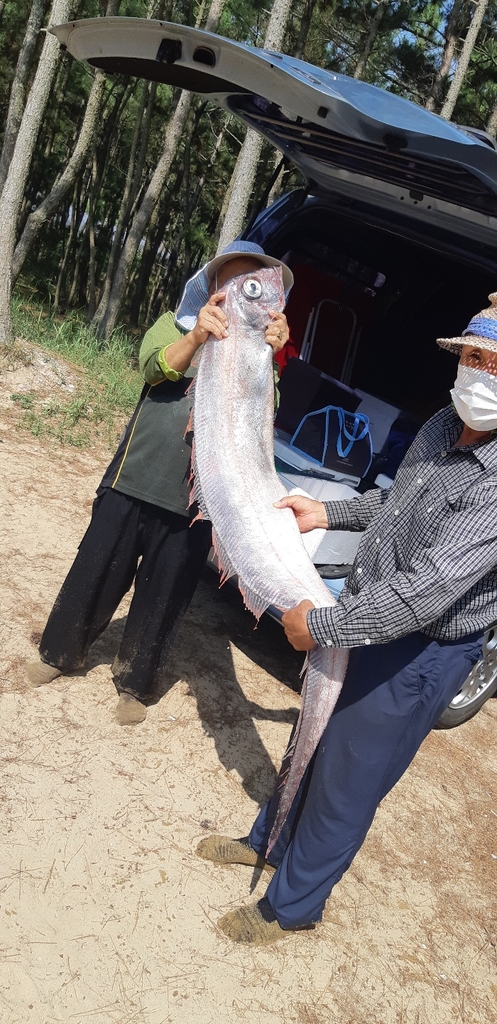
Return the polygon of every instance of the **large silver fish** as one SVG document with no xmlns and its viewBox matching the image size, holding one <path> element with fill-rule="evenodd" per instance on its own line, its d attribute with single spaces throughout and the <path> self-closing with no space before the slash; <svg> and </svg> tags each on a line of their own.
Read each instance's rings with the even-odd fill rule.
<svg viewBox="0 0 497 1024">
<path fill-rule="evenodd" d="M 202 515 L 212 522 L 214 546 L 224 580 L 235 574 L 246 605 L 257 618 L 271 605 L 286 610 L 309 598 L 317 608 L 335 603 L 306 552 L 293 512 L 289 509 L 276 509 L 273 504 L 287 493 L 275 471 L 273 430 L 274 404 L 273 351 L 264 339 L 270 310 L 282 310 L 285 302 L 280 268 L 276 267 L 238 276 L 225 285 L 224 311 L 228 320 L 228 337 L 219 341 L 211 336 L 203 346 L 195 382 L 193 418 L 194 440 L 192 500 L 197 500 Z M 298 723 L 284 762 L 289 768 L 280 778 L 280 798 L 274 826 L 269 840 L 268 854 L 277 840 L 305 772 L 337 700 L 346 670 L 348 651 L 318 647 L 308 655 Z"/>
</svg>

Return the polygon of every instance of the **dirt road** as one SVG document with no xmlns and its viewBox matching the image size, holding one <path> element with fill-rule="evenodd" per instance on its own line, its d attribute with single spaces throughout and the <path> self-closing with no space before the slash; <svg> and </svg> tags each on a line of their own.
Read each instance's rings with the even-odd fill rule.
<svg viewBox="0 0 497 1024">
<path fill-rule="evenodd" d="M 398 787 L 384 800 L 364 847 L 328 903 L 323 923 L 313 932 L 289 936 L 283 943 L 260 950 L 233 946 L 215 926 L 225 910 L 263 895 L 266 882 L 246 867 L 217 868 L 193 856 L 198 839 L 214 830 L 243 835 L 270 790 L 299 702 L 295 687 L 300 663 L 273 622 L 263 621 L 256 632 L 233 589 L 220 591 L 209 573 L 202 582 L 173 649 L 162 698 L 141 726 L 120 728 L 112 718 L 116 699 L 110 669 L 126 609 L 121 607 L 103 639 L 92 650 L 86 675 L 61 678 L 42 690 L 29 691 L 23 682 L 22 663 L 36 654 L 35 642 L 87 523 L 93 494 L 109 453 L 102 450 L 80 453 L 47 444 L 20 430 L 8 409 L 12 393 L 34 385 L 36 366 L 0 375 L 0 457 L 2 462 L 0 719 L 1 799 L 0 1019 L 6 1024 L 288 1024 L 493 1024 L 497 1019 L 497 976 L 495 964 L 495 879 L 497 868 L 497 802 L 495 775 L 497 700 L 491 701 L 473 721 L 454 731 L 432 733 Z M 50 365 L 42 385 L 50 387 Z"/>
</svg>

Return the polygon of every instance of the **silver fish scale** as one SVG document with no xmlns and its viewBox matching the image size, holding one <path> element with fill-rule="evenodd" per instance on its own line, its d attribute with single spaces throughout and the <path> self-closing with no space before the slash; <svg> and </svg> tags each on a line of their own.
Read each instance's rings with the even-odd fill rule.
<svg viewBox="0 0 497 1024">
<path fill-rule="evenodd" d="M 213 525 L 214 544 L 224 579 L 236 573 L 245 604 L 258 617 L 271 605 L 287 610 L 308 598 L 317 608 L 336 603 L 317 572 L 306 551 L 292 510 L 274 508 L 274 503 L 287 493 L 275 471 L 273 439 L 274 393 L 272 348 L 265 342 L 265 329 L 270 320 L 268 312 L 285 307 L 280 268 L 263 268 L 255 273 L 234 278 L 225 287 L 224 309 L 229 323 L 227 339 L 210 338 L 203 347 L 195 383 L 194 402 L 194 481 L 192 497 Z M 347 652 L 319 647 L 308 656 L 302 695 L 302 708 L 294 740 L 283 761 L 289 765 L 281 779 L 281 797 L 268 851 L 276 842 L 304 772 L 330 716 L 339 693 L 346 669 Z M 246 278 L 259 280 L 263 294 L 256 300 L 245 297 L 242 287 Z"/>
</svg>

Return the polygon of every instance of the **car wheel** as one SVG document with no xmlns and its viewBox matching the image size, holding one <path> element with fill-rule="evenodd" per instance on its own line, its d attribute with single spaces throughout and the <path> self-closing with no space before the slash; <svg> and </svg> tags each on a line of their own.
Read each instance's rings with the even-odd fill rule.
<svg viewBox="0 0 497 1024">
<path fill-rule="evenodd" d="M 482 659 L 475 664 L 458 693 L 442 714 L 435 727 L 439 729 L 446 729 L 455 727 L 471 719 L 480 709 L 497 691 L 497 623 L 484 633 Z"/>
</svg>

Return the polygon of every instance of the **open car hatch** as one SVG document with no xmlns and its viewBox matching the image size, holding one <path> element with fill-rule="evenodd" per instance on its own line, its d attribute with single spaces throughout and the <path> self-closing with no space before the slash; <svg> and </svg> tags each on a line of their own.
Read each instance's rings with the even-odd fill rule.
<svg viewBox="0 0 497 1024">
<path fill-rule="evenodd" d="M 343 194 L 407 213 L 417 219 L 430 219 L 481 241 L 494 242 L 497 223 L 497 151 L 490 143 L 406 100 L 377 87 L 324 70 L 294 58 L 235 42 L 214 34 L 179 25 L 146 19 L 111 17 L 76 21 L 50 29 L 73 56 L 107 72 L 149 79 L 201 93 L 240 118 L 280 149 L 301 171 L 313 191 Z"/>
</svg>

